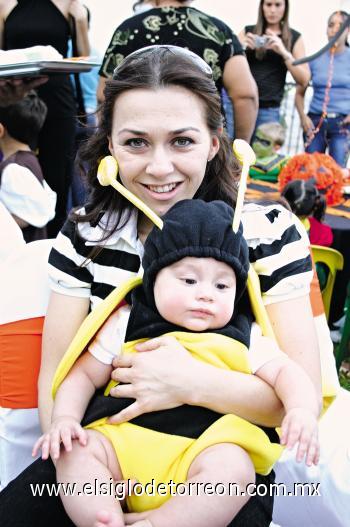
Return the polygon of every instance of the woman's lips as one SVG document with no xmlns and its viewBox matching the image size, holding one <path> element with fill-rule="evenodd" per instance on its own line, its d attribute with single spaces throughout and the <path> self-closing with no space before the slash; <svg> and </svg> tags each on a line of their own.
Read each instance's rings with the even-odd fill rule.
<svg viewBox="0 0 350 527">
<path fill-rule="evenodd" d="M 143 188 L 153 197 L 158 200 L 166 200 L 174 196 L 180 186 L 184 182 L 175 182 L 164 185 L 156 185 L 142 184 Z"/>
</svg>

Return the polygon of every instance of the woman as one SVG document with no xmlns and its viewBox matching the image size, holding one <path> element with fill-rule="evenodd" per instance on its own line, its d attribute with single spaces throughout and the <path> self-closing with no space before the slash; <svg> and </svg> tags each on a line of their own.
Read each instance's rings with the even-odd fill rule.
<svg viewBox="0 0 350 527">
<path fill-rule="evenodd" d="M 7 50 L 28 47 L 36 45 L 51 45 L 66 58 L 68 42 L 74 32 L 76 36 L 76 42 L 79 55 L 85 56 L 89 54 L 87 11 L 79 0 L 2 0 L 0 8 L 0 47 Z M 38 93 L 48 107 L 48 114 L 39 137 L 39 159 L 45 179 L 53 190 L 57 193 L 56 216 L 48 225 L 48 235 L 54 238 L 66 219 L 67 198 L 71 178 L 74 153 L 76 116 L 76 105 L 73 90 L 69 75 L 51 75 L 49 81 L 38 88 Z"/>
<path fill-rule="evenodd" d="M 240 41 L 245 48 L 250 69 L 257 84 L 259 93 L 259 109 L 256 124 L 256 128 L 261 124 L 268 122 L 280 122 L 280 107 L 284 92 L 287 71 L 290 72 L 297 84 L 307 86 L 309 79 L 309 70 L 307 65 L 294 66 L 293 61 L 305 56 L 304 44 L 300 33 L 289 27 L 289 0 L 260 0 L 257 24 L 246 26 L 239 35 Z"/>
<path fill-rule="evenodd" d="M 236 36 L 224 22 L 192 7 L 192 0 L 140 0 L 137 4 L 137 13 L 132 17 L 126 20 L 116 28 L 105 54 L 100 71 L 100 81 L 98 91 L 98 99 L 103 101 L 103 90 L 107 79 L 112 77 L 114 68 L 130 53 L 145 46 L 153 44 L 170 44 L 188 48 L 203 58 L 212 67 L 215 83 L 220 94 L 223 86 L 233 104 L 235 116 L 234 121 L 234 136 L 249 141 L 253 132 L 257 109 L 257 90 L 241 46 Z"/>
<path fill-rule="evenodd" d="M 313 95 L 308 114 L 304 110 L 304 100 L 306 87 L 298 86 L 295 99 L 295 103 L 299 114 L 304 133 L 305 147 L 306 152 L 324 152 L 328 147 L 329 153 L 340 166 L 345 168 L 349 154 L 350 142 L 350 50 L 348 40 L 350 30 L 348 27 L 339 38 L 332 49 L 314 60 L 310 63 L 311 75 L 313 87 Z M 343 11 L 336 11 L 328 18 L 327 35 L 329 40 L 334 36 L 348 15 Z"/>
<path fill-rule="evenodd" d="M 161 216 L 175 203 L 186 198 L 221 199 L 232 205 L 236 195 L 234 179 L 237 174 L 237 166 L 223 128 L 219 97 L 208 66 L 203 60 L 183 48 L 156 46 L 136 52 L 124 60 L 106 86 L 99 131 L 89 140 L 82 157 L 90 166 L 88 174 L 91 190 L 89 203 L 66 223 L 56 242 L 50 258 L 50 268 L 53 290 L 46 319 L 39 389 L 42 427 L 45 431 L 50 423 L 51 407 L 50 387 L 56 366 L 90 308 L 94 308 L 114 288 L 139 271 L 143 244 L 153 225 L 110 187 L 101 187 L 96 177 L 98 164 L 102 156 L 113 154 L 119 162 L 119 180 Z M 282 207 L 273 205 L 268 207 L 250 204 L 243 213 L 244 233 L 249 245 L 251 260 L 260 276 L 264 298 L 281 348 L 306 370 L 320 395 L 320 372 L 318 352 L 308 294 L 311 269 L 306 234 L 292 215 Z M 174 359 L 174 351 L 167 341 L 161 338 L 146 352 L 128 362 L 123 358 L 118 359 L 118 375 L 123 372 L 128 376 L 131 396 L 136 400 L 122 415 L 127 420 L 146 412 L 176 407 L 184 403 L 200 405 L 222 413 L 232 412 L 253 422 L 270 427 L 281 422 L 281 405 L 267 385 L 242 374 L 223 375 L 214 369 L 201 369 L 185 350 Z M 46 516 L 42 518 L 42 507 L 29 491 L 28 483 L 33 483 L 33 473 L 31 468 L 5 490 L 2 502 L 8 512 L 7 527 L 28 525 L 28 509 L 35 525 L 70 525 L 62 514 L 62 506 L 58 500 L 42 500 Z M 271 520 L 272 497 L 267 489 L 267 495 L 252 498 L 235 519 L 231 526 L 268 526 Z M 34 482 L 55 482 L 52 465 L 38 464 Z M 255 482 L 269 484 L 269 478 L 257 477 Z M 113 399 L 107 398 L 112 405 L 108 410 L 109 415 L 113 414 Z M 196 379 L 195 384 L 188 382 L 188 373 Z M 118 396 L 118 388 L 114 388 L 113 395 Z M 21 498 L 23 507 L 16 505 Z"/>
</svg>

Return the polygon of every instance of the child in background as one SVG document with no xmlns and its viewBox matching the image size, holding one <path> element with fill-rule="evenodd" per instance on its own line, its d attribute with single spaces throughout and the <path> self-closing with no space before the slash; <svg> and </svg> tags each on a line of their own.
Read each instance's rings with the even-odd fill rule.
<svg viewBox="0 0 350 527">
<path fill-rule="evenodd" d="M 300 218 L 308 233 L 311 245 L 319 245 L 327 247 L 331 246 L 333 242 L 333 233 L 331 227 L 322 222 L 325 212 L 327 206 L 325 197 L 318 190 L 314 179 L 304 180 L 300 180 L 296 179 L 287 183 L 281 193 L 291 207 L 292 212 Z M 328 267 L 319 261 L 316 265 L 316 270 L 321 290 L 322 291 L 326 285 L 329 272 Z"/>
<path fill-rule="evenodd" d="M 286 164 L 289 158 L 278 153 L 285 140 L 285 130 L 283 126 L 276 122 L 261 124 L 256 130 L 253 140 L 252 146 L 257 158 L 255 163 L 250 169 L 249 176 L 254 179 L 276 182 L 279 174 L 284 165 Z"/>
<path fill-rule="evenodd" d="M 292 212 L 298 216 L 302 221 L 308 233 L 311 244 L 324 246 L 328 247 L 332 245 L 333 239 L 333 233 L 331 227 L 323 223 L 326 207 L 326 199 L 319 191 L 316 186 L 315 180 L 311 179 L 307 180 L 296 179 L 288 183 L 283 189 L 281 194 L 287 201 L 291 208 Z"/>
<path fill-rule="evenodd" d="M 25 242 L 47 238 L 45 226 L 55 216 L 56 193 L 52 191 L 44 180 L 41 168 L 35 154 L 32 150 L 36 145 L 39 132 L 45 120 L 47 111 L 45 103 L 32 91 L 17 103 L 4 107 L 0 107 L 0 149 L 4 157 L 0 165 L 0 200 L 9 211 L 22 230 Z"/>
<path fill-rule="evenodd" d="M 171 338 L 185 346 L 188 351 L 215 375 L 217 368 L 232 369 L 255 374 L 272 386 L 285 406 L 286 415 L 283 421 L 281 442 L 291 448 L 298 441 L 297 459 L 301 461 L 305 455 L 307 464 L 317 463 L 319 454 L 317 432 L 318 405 L 315 391 L 310 380 L 300 367 L 279 351 L 275 342 L 262 336 L 258 326 L 252 323 L 250 308 L 244 298 L 249 263 L 247 246 L 242 234 L 242 225 L 236 234 L 232 229 L 233 209 L 220 200 L 207 203 L 198 199 L 178 202 L 163 217 L 163 229 L 153 228 L 145 243 L 143 284 L 132 291 L 131 306 L 123 306 L 110 317 L 89 347 L 78 360 L 58 388 L 53 412 L 51 429 L 38 440 L 34 448 L 34 455 L 41 447 L 44 460 L 50 455 L 57 461 L 57 477 L 59 482 L 78 481 L 86 482 L 96 478 L 99 482 L 135 478 L 143 485 L 153 481 L 166 487 L 166 492 L 155 496 L 130 496 L 127 501 L 132 510 L 148 511 L 131 523 L 140 527 L 203 525 L 210 519 L 209 525 L 226 525 L 248 500 L 246 496 L 192 494 L 169 496 L 168 481 L 227 485 L 231 481 L 239 482 L 241 489 L 254 481 L 254 471 L 268 473 L 281 452 L 276 438 L 230 412 L 230 404 L 226 416 L 216 412 L 214 401 L 210 411 L 200 406 L 185 405 L 169 410 L 154 412 L 114 425 L 102 419 L 84 429 L 79 425 L 94 390 L 109 381 L 114 357 L 141 350 L 145 340 L 152 339 L 156 346 L 157 337 Z M 121 508 L 113 495 L 84 497 L 82 492 L 79 496 L 62 496 L 65 508 L 76 526 L 125 526 Z M 132 410 L 132 394 L 128 392 L 127 378 L 121 379 L 122 383 L 117 387 L 121 410 Z M 194 382 L 189 373 L 188 384 Z"/>
</svg>

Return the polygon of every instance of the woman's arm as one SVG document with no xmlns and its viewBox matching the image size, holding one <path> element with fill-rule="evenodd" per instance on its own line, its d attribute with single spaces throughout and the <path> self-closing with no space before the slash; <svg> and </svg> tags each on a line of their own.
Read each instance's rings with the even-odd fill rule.
<svg viewBox="0 0 350 527">
<path fill-rule="evenodd" d="M 310 69 L 307 63 L 295 66 L 293 66 L 293 61 L 305 57 L 305 46 L 301 35 L 297 40 L 294 46 L 291 56 L 283 57 L 287 68 L 293 77 L 296 82 L 301 85 L 307 87 L 310 80 Z"/>
<path fill-rule="evenodd" d="M 234 55 L 225 64 L 223 75 L 223 84 L 233 104 L 234 112 L 235 138 L 243 139 L 249 142 L 253 133 L 255 125 L 258 109 L 258 93 L 255 81 L 250 71 L 249 65 L 245 56 L 241 55 Z"/>
<path fill-rule="evenodd" d="M 136 402 L 109 420 L 113 422 L 124 422 L 144 413 L 158 410 L 174 408 L 183 404 L 197 405 L 209 408 L 220 413 L 234 413 L 257 424 L 268 426 L 278 426 L 283 418 L 283 408 L 273 389 L 256 376 L 221 369 L 203 363 L 194 358 L 172 337 L 160 337 L 136 346 L 139 353 L 121 356 L 114 360 L 113 365 L 117 368 L 112 374 L 113 379 L 126 384 L 115 387 L 111 392 L 112 396 L 136 398 Z"/>
<path fill-rule="evenodd" d="M 309 116 L 305 112 L 304 106 L 305 100 L 305 93 L 308 86 L 303 86 L 297 85 L 296 89 L 295 100 L 295 104 L 300 120 L 303 131 L 308 135 L 309 133 L 313 131 L 314 127 L 313 123 Z"/>
<path fill-rule="evenodd" d="M 321 407 L 322 394 L 321 389 L 321 377 L 320 356 L 315 326 L 310 301 L 309 294 L 304 296 L 290 300 L 268 305 L 266 307 L 279 347 L 284 352 L 292 359 L 303 368 L 311 380 L 316 390 L 318 403 Z"/>
<path fill-rule="evenodd" d="M 45 321 L 43 334 L 42 355 L 41 365 L 38 384 L 39 396 L 39 411 L 41 424 L 43 432 L 47 431 L 50 425 L 53 402 L 51 392 L 52 380 L 58 364 L 88 312 L 89 306 L 89 299 L 68 296 L 53 292 L 51 295 Z"/>
<path fill-rule="evenodd" d="M 76 30 L 76 39 L 77 49 L 79 56 L 89 56 L 90 52 L 90 46 L 88 32 L 88 12 L 86 7 L 78 0 L 72 0 L 69 5 L 68 12 L 75 20 Z"/>
</svg>

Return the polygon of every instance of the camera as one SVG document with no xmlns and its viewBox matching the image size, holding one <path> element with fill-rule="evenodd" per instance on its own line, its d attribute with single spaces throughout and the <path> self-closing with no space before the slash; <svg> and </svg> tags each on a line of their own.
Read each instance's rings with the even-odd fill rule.
<svg viewBox="0 0 350 527">
<path fill-rule="evenodd" d="M 265 46 L 267 44 L 268 38 L 269 37 L 265 36 L 256 35 L 255 38 L 255 48 L 261 48 Z"/>
</svg>

